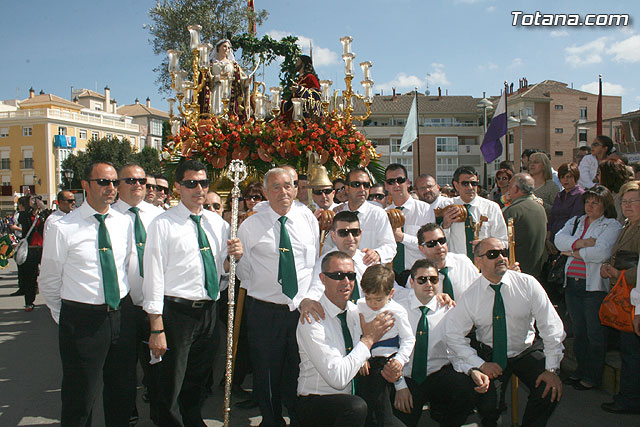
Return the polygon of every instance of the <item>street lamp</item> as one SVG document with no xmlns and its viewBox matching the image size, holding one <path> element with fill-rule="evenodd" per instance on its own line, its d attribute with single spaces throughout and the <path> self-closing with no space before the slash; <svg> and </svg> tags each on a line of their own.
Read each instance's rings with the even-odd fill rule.
<svg viewBox="0 0 640 427">
<path fill-rule="evenodd" d="M 62 173 L 64 177 L 67 182 L 67 188 L 70 189 L 72 184 L 72 181 L 74 177 L 74 171 L 72 170 L 63 170 Z"/>
<path fill-rule="evenodd" d="M 519 151 L 520 155 L 518 158 L 518 162 L 519 170 L 523 169 L 522 168 L 522 163 L 523 141 L 523 137 L 522 126 L 536 126 L 536 120 L 530 115 L 524 116 L 522 108 L 519 110 L 519 114 L 518 118 L 511 116 L 507 119 L 508 123 L 508 128 L 510 124 L 512 126 L 519 125 Z"/>
<path fill-rule="evenodd" d="M 476 107 L 483 110 L 484 117 L 483 124 L 483 138 L 487 132 L 487 110 L 493 109 L 493 103 L 485 97 L 485 93 L 483 93 L 483 99 L 479 101 Z M 486 160 L 484 163 L 484 180 L 483 178 L 484 183 L 484 187 L 488 190 L 488 168 Z"/>
</svg>

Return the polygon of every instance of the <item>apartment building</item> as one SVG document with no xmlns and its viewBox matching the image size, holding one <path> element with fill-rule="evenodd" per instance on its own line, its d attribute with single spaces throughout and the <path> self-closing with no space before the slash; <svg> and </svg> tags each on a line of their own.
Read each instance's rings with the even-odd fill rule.
<svg viewBox="0 0 640 427">
<path fill-rule="evenodd" d="M 162 150 L 162 134 L 163 122 L 169 120 L 169 116 L 167 112 L 151 107 L 151 100 L 147 97 L 145 105 L 141 105 L 137 97 L 134 104 L 121 106 L 117 110 L 118 114 L 134 118 L 132 122 L 140 126 L 140 149 L 146 146 L 154 148 L 158 150 Z"/>
</svg>

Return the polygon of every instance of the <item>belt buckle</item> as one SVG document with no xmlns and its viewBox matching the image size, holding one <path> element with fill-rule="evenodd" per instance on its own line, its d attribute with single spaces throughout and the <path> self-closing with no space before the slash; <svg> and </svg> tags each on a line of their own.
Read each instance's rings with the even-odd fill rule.
<svg viewBox="0 0 640 427">
<path fill-rule="evenodd" d="M 192 304 L 192 308 L 200 308 L 204 307 L 205 301 L 193 301 Z"/>
<path fill-rule="evenodd" d="M 109 312 L 113 312 L 118 311 L 119 307 L 115 308 L 113 308 L 109 305 L 107 303 L 107 310 L 105 311 Z"/>
</svg>

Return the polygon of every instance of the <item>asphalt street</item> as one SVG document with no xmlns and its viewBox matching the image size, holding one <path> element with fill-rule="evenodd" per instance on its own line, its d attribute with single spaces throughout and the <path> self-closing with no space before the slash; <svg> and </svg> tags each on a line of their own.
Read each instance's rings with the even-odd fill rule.
<svg viewBox="0 0 640 427">
<path fill-rule="evenodd" d="M 36 310 L 25 313 L 23 297 L 9 295 L 17 289 L 17 270 L 12 260 L 6 270 L 0 270 L 0 427 L 44 425 L 59 425 L 60 403 L 61 366 L 58 347 L 57 329 L 41 296 L 36 299 Z M 623 427 L 640 426 L 640 415 L 614 415 L 603 412 L 599 404 L 610 400 L 611 396 L 603 391 L 577 391 L 569 387 L 565 387 L 564 395 L 548 425 L 552 427 L 583 427 L 592 426 Z M 223 393 L 217 386 L 223 373 L 223 354 L 220 350 L 215 362 L 213 394 L 208 398 L 203 409 L 203 416 L 208 426 L 221 426 Z M 258 409 L 245 410 L 231 406 L 231 426 L 259 426 L 260 418 Z M 140 419 L 137 425 L 142 427 L 153 426 L 148 416 L 148 405 L 141 400 L 142 388 L 138 388 L 138 405 Z M 94 412 L 94 426 L 103 426 L 101 402 L 97 402 Z M 520 418 L 524 412 L 527 392 L 525 387 L 521 386 L 520 397 Z M 436 426 L 425 411 L 420 426 Z M 510 425 L 510 410 L 502 416 L 502 426 Z M 470 426 L 478 421 L 477 417 L 469 417 Z"/>
</svg>

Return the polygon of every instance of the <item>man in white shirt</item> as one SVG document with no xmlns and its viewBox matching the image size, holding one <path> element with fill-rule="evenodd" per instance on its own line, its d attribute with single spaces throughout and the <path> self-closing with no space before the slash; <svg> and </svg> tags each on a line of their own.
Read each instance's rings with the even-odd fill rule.
<svg viewBox="0 0 640 427">
<path fill-rule="evenodd" d="M 469 374 L 478 369 L 490 377 L 491 383 L 488 393 L 481 396 L 478 406 L 484 426 L 496 425 L 499 414 L 497 402 L 499 393 L 496 389 L 506 384 L 514 372 L 530 391 L 522 425 L 545 425 L 562 395 L 562 383 L 557 374 L 563 355 L 563 342 L 565 335 L 562 322 L 541 285 L 531 276 L 508 269 L 508 252 L 503 243 L 495 238 L 486 238 L 475 247 L 475 261 L 483 275 L 474 282 L 449 315 L 446 326 L 447 345 L 452 363 L 456 371 Z M 477 349 L 471 347 L 466 336 L 475 325 L 478 344 Z M 540 339 L 536 339 L 536 327 L 539 332 Z"/>
<path fill-rule="evenodd" d="M 429 204 L 432 209 L 440 208 L 452 203 L 453 200 L 440 194 L 440 187 L 432 175 L 423 174 L 418 176 L 414 186 L 418 195 L 419 199 Z M 441 221 L 441 218 L 437 218 Z"/>
<path fill-rule="evenodd" d="M 472 226 L 480 221 L 483 215 L 488 220 L 480 226 L 479 239 L 490 237 L 495 237 L 499 239 L 506 245 L 508 240 L 506 224 L 499 205 L 494 202 L 477 195 L 477 188 L 479 184 L 478 175 L 474 168 L 470 166 L 461 166 L 454 171 L 453 185 L 460 196 L 453 198 L 453 204 L 464 205 L 467 211 L 467 219 L 462 222 L 459 212 L 452 210 L 446 213 L 441 224 L 449 244 L 449 251 L 466 255 L 473 261 L 473 247 L 476 243 Z"/>
<path fill-rule="evenodd" d="M 448 244 L 444 232 L 440 226 L 434 223 L 430 223 L 422 226 L 417 234 L 419 249 L 425 259 L 436 265 L 440 279 L 441 287 L 438 292 L 447 293 L 453 300 L 459 300 L 460 298 L 473 282 L 480 277 L 479 271 L 466 255 L 451 253 L 448 249 Z"/>
<path fill-rule="evenodd" d="M 178 166 L 175 173 L 175 184 L 181 200 L 179 204 L 158 216 L 148 227 L 144 257 L 143 308 L 149 314 L 150 326 L 149 348 L 156 358 L 162 357 L 158 372 L 158 420 L 161 426 L 174 426 L 178 425 L 197 426 L 204 425 L 201 414 L 201 406 L 205 398 L 205 384 L 211 373 L 215 350 L 213 335 L 216 317 L 215 302 L 219 297 L 220 274 L 224 271 L 227 253 L 241 259 L 242 247 L 238 239 L 229 240 L 230 227 L 220 216 L 202 207 L 210 183 L 206 173 L 206 165 L 189 159 Z"/>
<path fill-rule="evenodd" d="M 76 201 L 74 195 L 71 191 L 65 190 L 61 190 L 57 195 L 57 203 L 58 209 L 52 212 L 47 218 L 44 225 L 44 231 L 45 235 L 50 228 L 52 224 L 72 211 L 75 207 Z"/>
<path fill-rule="evenodd" d="M 329 426 L 364 426 L 367 414 L 367 406 L 364 400 L 354 394 L 353 380 L 360 368 L 370 356 L 370 349 L 393 324 L 392 316 L 387 313 L 380 314 L 372 321 L 366 324 L 361 319 L 362 337 L 352 337 L 347 326 L 346 311 L 355 310 L 354 305 L 349 301 L 354 285 L 355 273 L 352 259 L 346 253 L 335 251 L 325 256 L 320 276 L 325 289 L 320 301 L 326 317 L 310 323 L 302 323 L 298 325 L 296 334 L 300 355 L 300 371 L 297 388 L 298 400 L 298 411 L 301 425 L 322 427 Z M 326 274 L 339 275 L 340 279 L 333 279 Z"/>
<path fill-rule="evenodd" d="M 440 304 L 434 296 L 439 292 L 437 266 L 431 262 L 423 259 L 415 262 L 411 270 L 411 290 L 398 297 L 395 301 L 406 309 L 413 334 L 416 336 L 416 346 L 408 362 L 404 365 L 403 376 L 395 385 L 394 414 L 408 426 L 416 426 L 419 422 L 424 404 L 429 403 L 432 418 L 447 426 L 458 426 L 463 424 L 474 407 L 475 392 L 485 393 L 489 386 L 489 377 L 479 371 L 473 371 L 471 377 L 453 370 L 449 362 L 446 346 L 445 322 L 451 306 Z M 419 364 L 416 360 L 421 360 L 425 363 Z"/>
<path fill-rule="evenodd" d="M 385 187 L 391 196 L 393 202 L 387 209 L 401 209 L 405 219 L 403 228 L 392 229 L 397 246 L 397 251 L 393 261 L 393 269 L 396 275 L 396 282 L 402 285 L 406 283 L 411 267 L 415 261 L 422 258 L 418 245 L 417 232 L 422 225 L 435 222 L 435 217 L 433 211 L 428 203 L 412 198 L 409 192 L 410 183 L 406 168 L 399 163 L 389 164 L 385 171 Z"/>
<path fill-rule="evenodd" d="M 153 204 L 156 198 L 157 185 L 156 182 L 155 177 L 149 176 L 148 178 L 147 176 L 146 192 L 144 200 L 148 203 Z"/>
<path fill-rule="evenodd" d="M 147 388 L 152 409 L 152 419 L 155 419 L 155 378 L 151 370 L 149 348 L 142 343 L 149 338 L 149 323 L 148 316 L 144 311 L 142 306 L 143 302 L 143 257 L 146 241 L 146 230 L 153 219 L 161 213 L 162 209 L 144 201 L 146 190 L 146 173 L 138 164 L 131 163 L 124 166 L 118 171 L 119 183 L 119 200 L 111 207 L 126 216 L 130 219 L 132 227 L 132 239 L 136 247 L 129 262 L 128 273 L 130 292 L 136 315 L 136 349 L 137 357 L 140 361 L 144 374 L 143 382 Z M 137 409 L 132 417 L 137 417 Z"/>
<path fill-rule="evenodd" d="M 299 317 L 298 307 L 320 305 L 315 301 L 306 299 L 319 246 L 319 233 L 318 222 L 309 209 L 294 203 L 295 189 L 291 175 L 283 168 L 273 168 L 264 177 L 264 187 L 268 202 L 264 202 L 254 215 L 247 218 L 240 226 L 238 234 L 245 251 L 243 262 L 239 263 L 237 271 L 238 277 L 247 288 L 246 308 L 249 343 L 252 356 L 254 396 L 261 410 L 263 426 L 283 426 L 282 405 L 287 407 L 293 425 L 297 422 L 295 408 L 296 386 L 299 370 L 299 356 L 295 333 Z"/>
<path fill-rule="evenodd" d="M 168 209 L 170 205 L 169 200 L 170 191 L 168 181 L 163 175 L 156 175 L 155 177 L 156 185 L 155 198 L 153 202 L 153 205 L 160 208 L 164 210 Z"/>
<path fill-rule="evenodd" d="M 348 201 L 336 209 L 336 213 L 345 210 L 355 212 L 358 216 L 363 235 L 361 241 L 361 250 L 365 254 L 364 261 L 367 266 L 377 263 L 387 263 L 392 261 L 396 253 L 396 245 L 393 233 L 386 212 L 378 206 L 367 202 L 371 181 L 365 169 L 357 168 L 350 171 L 347 176 L 346 190 Z M 330 238 L 325 243 L 326 250 L 330 251 L 335 248 L 335 244 Z"/>
<path fill-rule="evenodd" d="M 317 208 L 326 210 L 328 209 L 332 209 L 338 205 L 334 203 L 334 195 L 335 193 L 332 186 L 330 185 L 325 187 L 313 188 L 312 191 L 312 199 Z"/>
<path fill-rule="evenodd" d="M 135 399 L 135 319 L 127 275 L 128 264 L 133 250 L 131 223 L 129 219 L 109 206 L 116 198 L 118 182 L 116 171 L 111 163 L 99 162 L 88 166 L 81 184 L 88 198 L 80 207 L 52 224 L 44 239 L 39 286 L 54 319 L 59 325 L 59 345 L 63 371 L 61 392 L 62 404 L 61 425 L 90 425 L 93 406 L 98 395 L 100 381 L 104 383 L 103 393 L 105 426 L 127 426 Z"/>
<path fill-rule="evenodd" d="M 203 206 L 206 209 L 216 213 L 221 216 L 223 215 L 223 207 L 222 200 L 219 194 L 212 190 L 208 192 L 206 197 L 205 202 Z"/>
</svg>

